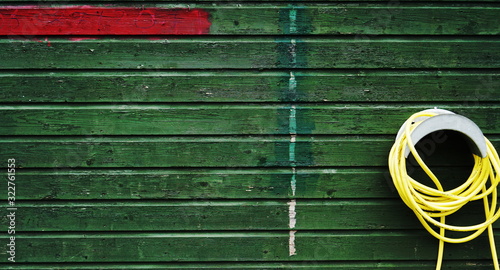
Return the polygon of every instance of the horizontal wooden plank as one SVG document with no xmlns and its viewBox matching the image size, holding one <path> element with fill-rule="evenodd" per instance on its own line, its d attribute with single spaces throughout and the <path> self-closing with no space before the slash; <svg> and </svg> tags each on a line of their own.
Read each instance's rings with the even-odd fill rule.
<svg viewBox="0 0 500 270">
<path fill-rule="evenodd" d="M 289 93 L 290 72 L 208 71 L 161 72 L 157 71 L 141 72 L 62 72 L 32 72 L 0 73 L 0 85 L 3 89 L 0 94 L 1 102 L 220 102 L 272 102 L 283 101 L 326 102 L 330 101 L 353 102 L 415 101 L 424 102 L 455 101 L 472 103 L 486 101 L 500 101 L 500 96 L 496 91 L 500 86 L 500 71 L 449 71 L 392 71 L 361 70 L 357 71 L 330 71 L 326 72 L 304 71 L 293 72 L 296 85 L 296 93 Z"/>
<path fill-rule="evenodd" d="M 247 35 L 317 34 L 350 35 L 495 35 L 500 33 L 497 18 L 500 13 L 498 7 L 459 6 L 417 5 L 391 4 L 362 6 L 345 4 L 335 6 L 303 4 L 297 5 L 270 4 L 261 3 L 257 5 L 245 3 L 234 5 L 197 5 L 195 10 L 189 5 L 143 5 L 134 7 L 86 6 L 14 6 L 0 7 L 0 14 L 4 19 L 0 23 L 6 27 L 0 28 L 0 35 L 42 36 L 51 35 L 195 35 L 199 34 L 228 35 L 242 34 Z"/>
<path fill-rule="evenodd" d="M 317 232 L 296 232 L 295 239 L 296 255 L 289 257 L 289 232 L 251 232 L 247 233 L 237 232 L 192 233 L 119 233 L 97 234 L 89 233 L 81 234 L 27 233 L 19 234 L 16 238 L 16 262 L 133 262 L 206 261 L 294 261 L 353 260 L 371 261 L 376 260 L 413 260 L 417 257 L 421 260 L 435 260 L 437 252 L 437 240 L 423 231 L 408 231 L 364 232 L 360 231 L 340 232 L 331 231 Z M 445 259 L 461 260 L 491 259 L 486 237 L 483 236 L 466 244 L 446 246 Z M 6 241 L 6 236 L 2 235 L 2 241 Z"/>
<path fill-rule="evenodd" d="M 157 169 L 127 170 L 75 170 L 54 168 L 46 170 L 17 169 L 16 176 L 17 193 L 15 197 L 19 200 L 48 200 L 129 199 L 261 199 L 306 198 L 318 199 L 325 198 L 349 199 L 360 198 L 400 198 L 392 185 L 392 181 L 386 167 L 381 168 L 330 168 L 318 169 L 296 168 L 294 174 L 291 168 L 277 169 L 220 169 L 216 170 L 212 169 L 162 170 Z M 466 179 L 470 172 L 470 167 L 454 167 L 452 168 L 433 168 L 433 172 L 441 179 L 446 189 L 457 186 Z M 0 189 L 0 197 L 7 197 L 7 189 Z M 295 177 L 295 197 L 291 188 L 291 181 Z M 415 178 L 423 181 L 423 177 L 413 173 Z"/>
<path fill-rule="evenodd" d="M 468 104 L 424 105 L 392 104 L 377 105 L 359 104 L 327 105 L 315 105 L 301 104 L 293 105 L 294 118 L 290 120 L 292 107 L 288 104 L 265 104 L 245 105 L 209 104 L 173 105 L 152 104 L 144 105 L 30 105 L 0 106 L 0 135 L 166 135 L 226 135 L 289 134 L 290 121 L 296 121 L 295 134 L 395 134 L 404 121 L 414 113 L 433 106 L 450 110 L 468 117 L 476 123 L 486 135 L 500 133 L 500 123 L 495 115 L 500 114 L 500 105 L 487 103 L 483 105 L 463 106 Z"/>
<path fill-rule="evenodd" d="M 415 6 L 406 6 L 399 2 L 392 3 L 388 1 L 387 6 L 367 7 L 350 7 L 349 5 L 336 7 L 305 8 L 303 17 L 299 17 L 297 22 L 299 33 L 328 34 L 387 35 L 395 34 L 414 35 L 467 35 L 490 34 L 498 34 L 500 30 L 498 26 L 492 27 L 487 24 L 497 22 L 500 9 L 491 7 L 487 8 L 463 7 L 463 9 L 456 6 L 452 8 L 448 6 L 435 7 L 425 7 L 421 5 Z M 296 14 L 302 16 L 300 6 Z M 313 28 L 308 32 L 307 30 Z"/>
<path fill-rule="evenodd" d="M 243 37 L 237 38 L 213 38 L 197 38 L 150 40 L 110 39 L 74 41 L 62 39 L 51 39 L 50 43 L 34 41 L 6 39 L 0 40 L 1 56 L 5 60 L 0 63 L 0 69 L 145 69 L 149 70 L 162 69 L 199 69 L 216 68 L 257 69 L 270 68 L 435 68 L 500 68 L 500 41 L 495 37 L 485 39 L 479 38 L 446 38 L 430 39 L 425 37 L 409 38 L 396 38 L 376 37 L 368 39 L 345 38 L 293 39 L 279 39 L 266 37 L 256 38 Z M 16 54 L 16 58 L 9 57 Z"/>
<path fill-rule="evenodd" d="M 114 263 L 67 263 L 31 264 L 17 263 L 8 265 L 8 269 L 40 270 L 51 269 L 104 269 L 108 270 L 131 269 L 141 270 L 152 269 L 203 269 L 207 270 L 228 269 L 248 270 L 253 269 L 267 270 L 276 269 L 307 269 L 322 270 L 341 269 L 345 270 L 372 269 L 380 268 L 385 269 L 429 270 L 434 270 L 436 262 L 432 260 L 427 261 L 421 260 L 416 261 L 378 261 L 348 262 L 330 261 L 326 262 L 314 261 L 290 262 L 219 262 L 194 263 L 190 262 L 178 263 L 156 263 L 152 264 L 144 263 L 128 263 L 124 264 Z M 448 267 L 458 270 L 467 270 L 471 268 L 483 270 L 490 269 L 493 267 L 491 260 L 456 260 L 454 261 L 445 261 L 444 267 Z"/>
<path fill-rule="evenodd" d="M 0 121 L 7 120 L 9 126 L 4 134 L 15 135 L 34 133 L 41 135 L 113 134 L 120 135 L 199 134 L 274 134 L 280 129 L 285 129 L 284 125 L 288 126 L 288 122 L 279 124 L 278 118 L 288 110 L 282 108 L 281 112 L 276 108 L 259 105 L 247 107 L 243 106 L 235 106 L 219 105 L 207 107 L 194 105 L 186 106 L 144 105 L 139 106 L 122 105 L 100 106 L 86 105 L 74 107 L 42 105 L 38 106 L 4 107 L 0 117 Z M 5 116 L 9 119 L 1 119 Z"/>
<path fill-rule="evenodd" d="M 294 174 L 291 169 L 279 169 L 215 170 L 205 169 L 171 170 L 146 169 L 142 170 L 68 170 L 52 168 L 46 171 L 42 170 L 31 170 L 22 168 L 17 170 L 16 181 L 18 188 L 16 198 L 20 200 L 61 199 L 65 200 L 94 199 L 210 199 L 223 198 L 227 199 L 284 198 L 293 197 L 290 182 Z M 399 195 L 389 186 L 388 170 L 375 168 L 365 169 L 347 169 L 343 168 L 315 169 L 296 168 L 295 176 L 296 180 L 296 198 L 394 198 Z M 0 196 L 7 197 L 7 189 L 0 189 Z M 453 172 L 461 171 L 454 168 Z"/>
<path fill-rule="evenodd" d="M 17 201 L 16 206 L 16 232 L 43 231 L 69 232 L 76 231 L 183 231 L 218 230 L 222 231 L 243 230 L 289 230 L 289 201 L 234 200 L 178 201 L 142 201 L 102 202 L 27 202 Z M 295 230 L 376 230 L 399 229 L 411 230 L 423 227 L 408 207 L 399 199 L 379 200 L 295 200 Z M 469 225 L 478 224 L 484 221 L 484 209 L 481 203 L 471 203 L 446 220 L 448 224 L 461 225 Z M 9 227 L 8 217 L 3 217 L 0 221 L 0 226 Z"/>
<path fill-rule="evenodd" d="M 423 105 L 396 104 L 385 105 L 371 104 L 352 106 L 348 104 L 344 104 L 340 106 L 319 105 L 315 106 L 304 106 L 296 105 L 297 109 L 297 133 L 325 134 L 394 134 L 400 127 L 404 121 L 414 113 L 433 106 Z M 479 103 L 475 106 L 470 106 L 469 102 L 465 101 L 461 104 L 438 104 L 434 103 L 435 107 L 449 110 L 467 117 L 474 121 L 481 129 L 484 134 L 495 134 L 500 133 L 500 125 L 496 123 L 496 114 L 500 113 L 500 107 L 495 104 L 483 104 Z"/>
<path fill-rule="evenodd" d="M 0 159 L 5 160 L 12 158 L 16 159 L 16 166 L 23 168 L 48 168 L 91 167 L 95 168 L 124 167 L 130 168 L 145 167 L 241 167 L 310 166 L 387 166 L 388 153 L 394 141 L 393 137 L 367 136 L 299 137 L 296 142 L 290 144 L 290 138 L 284 137 L 276 138 L 268 137 L 121 137 L 34 137 L 2 138 L 0 142 Z M 446 140 L 441 143 L 431 140 L 422 145 L 422 156 L 434 166 L 445 165 L 469 165 L 472 158 L 464 140 Z M 489 137 L 497 149 L 500 142 L 497 137 Z M 290 160 L 290 147 L 292 147 L 294 154 Z"/>
</svg>

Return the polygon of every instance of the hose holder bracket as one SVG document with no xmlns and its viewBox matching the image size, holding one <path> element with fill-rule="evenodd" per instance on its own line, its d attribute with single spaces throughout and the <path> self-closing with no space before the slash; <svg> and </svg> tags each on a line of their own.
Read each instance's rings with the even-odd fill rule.
<svg viewBox="0 0 500 270">
<path fill-rule="evenodd" d="M 451 130 L 456 131 L 464 135 L 469 141 L 471 151 L 475 154 L 483 158 L 487 156 L 487 148 L 485 139 L 483 134 L 479 127 L 471 120 L 465 117 L 443 109 L 429 109 L 422 112 L 427 112 L 436 113 L 437 115 L 430 117 L 425 116 L 419 117 L 413 121 L 418 122 L 422 121 L 419 125 L 415 127 L 411 133 L 411 139 L 414 145 L 415 145 L 425 136 L 434 132 L 442 130 Z M 398 132 L 396 139 L 397 139 L 404 134 L 405 128 L 407 123 L 403 124 Z M 407 158 L 410 152 L 409 146 L 406 146 L 405 151 L 405 157 Z"/>
</svg>

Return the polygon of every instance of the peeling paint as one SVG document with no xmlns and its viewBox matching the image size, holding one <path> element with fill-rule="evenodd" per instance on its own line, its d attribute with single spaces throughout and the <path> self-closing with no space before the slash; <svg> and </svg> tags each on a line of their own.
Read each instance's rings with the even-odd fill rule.
<svg viewBox="0 0 500 270">
<path fill-rule="evenodd" d="M 296 109 L 296 105 L 292 104 L 291 103 L 289 117 L 289 132 L 290 136 L 289 149 L 289 160 L 292 171 L 290 182 L 290 187 L 292 192 L 292 196 L 296 197 L 296 158 L 295 154 L 296 150 L 297 128 Z M 289 210 L 289 228 L 294 229 L 297 221 L 296 216 L 296 199 L 293 199 L 288 202 Z M 292 34 L 297 32 L 297 11 L 292 8 L 289 12 L 289 32 Z M 295 75 L 293 71 L 290 71 L 290 76 L 288 86 L 288 92 L 290 96 L 296 97 L 297 89 L 297 83 Z M 296 67 L 297 61 L 297 47 L 295 39 L 291 39 L 289 49 L 292 67 Z M 293 256 L 297 254 L 295 243 L 295 236 L 296 230 L 290 230 L 289 235 L 289 256 Z"/>
<path fill-rule="evenodd" d="M 292 196 L 295 197 L 296 195 L 296 168 L 294 167 L 292 167 L 292 174 L 290 183 L 290 187 L 292 192 Z"/>
<path fill-rule="evenodd" d="M 287 203 L 289 207 L 289 228 L 291 229 L 295 228 L 296 224 L 296 201 L 294 198 Z"/>
<path fill-rule="evenodd" d="M 295 244 L 295 233 L 298 231 L 294 230 L 291 230 L 289 233 L 289 256 L 292 256 L 297 255 Z"/>
<path fill-rule="evenodd" d="M 296 201 L 297 200 L 293 199 L 287 203 L 289 207 L 289 227 L 290 229 L 294 229 L 296 225 Z M 296 230 L 290 230 L 289 233 L 289 256 L 292 256 L 297 254 L 296 248 L 295 245 L 295 236 Z"/>
</svg>

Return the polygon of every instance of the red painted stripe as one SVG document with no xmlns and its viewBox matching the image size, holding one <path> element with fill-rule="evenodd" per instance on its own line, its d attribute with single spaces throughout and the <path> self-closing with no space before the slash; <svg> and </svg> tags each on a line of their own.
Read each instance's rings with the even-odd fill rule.
<svg viewBox="0 0 500 270">
<path fill-rule="evenodd" d="M 0 7 L 0 35 L 20 35 L 25 36 L 44 35 L 199 35 L 209 33 L 210 24 L 209 13 L 200 9 L 173 9 L 151 8 L 109 8 L 88 6 L 49 8 L 30 6 L 24 7 Z"/>
</svg>

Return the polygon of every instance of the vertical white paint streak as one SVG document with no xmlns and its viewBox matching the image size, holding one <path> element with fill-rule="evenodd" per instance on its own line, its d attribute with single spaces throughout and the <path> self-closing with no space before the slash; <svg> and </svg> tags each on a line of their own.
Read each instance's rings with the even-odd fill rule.
<svg viewBox="0 0 500 270">
<path fill-rule="evenodd" d="M 296 168 L 294 167 L 292 167 L 292 171 L 291 184 L 290 182 L 292 192 L 292 196 L 295 197 L 296 193 Z"/>
<path fill-rule="evenodd" d="M 292 193 L 292 197 L 295 197 L 296 193 L 296 157 L 295 157 L 297 129 L 296 110 L 296 106 L 291 104 L 289 119 L 289 132 L 290 136 L 289 151 L 289 160 L 292 171 L 290 182 L 290 186 Z M 295 236 L 296 230 L 292 230 L 296 227 L 296 199 L 292 199 L 288 202 L 289 210 L 289 228 L 291 229 L 289 232 L 289 256 L 293 256 L 297 254 L 295 243 Z M 297 11 L 292 7 L 289 12 L 289 34 L 297 34 Z M 294 72 L 290 71 L 288 90 L 289 97 L 295 100 L 297 88 L 297 83 Z M 291 66 L 296 68 L 297 60 L 297 51 L 296 40 L 292 38 L 290 41 L 290 46 Z"/>
<path fill-rule="evenodd" d="M 290 136 L 289 149 L 289 159 L 290 165 L 292 169 L 292 174 L 290 182 L 290 186 L 292 191 L 292 196 L 295 196 L 296 186 L 296 158 L 295 154 L 296 148 L 296 136 L 297 131 L 296 110 L 296 106 L 292 105 L 290 109 L 289 122 L 289 132 Z"/>
<path fill-rule="evenodd" d="M 289 82 L 288 89 L 289 87 L 288 91 L 290 96 L 294 96 L 296 95 L 297 83 L 295 75 L 293 71 L 291 71 L 290 74 Z M 293 61 L 295 61 L 294 59 Z"/>
<path fill-rule="evenodd" d="M 295 228 L 296 224 L 296 201 L 297 200 L 293 199 L 288 202 L 289 210 L 289 228 L 291 229 L 289 232 L 289 256 L 297 255 L 296 251 L 295 244 L 295 236 L 296 230 L 291 230 Z"/>
<path fill-rule="evenodd" d="M 295 245 L 295 236 L 296 230 L 290 230 L 289 233 L 289 256 L 292 256 L 297 255 Z"/>
<path fill-rule="evenodd" d="M 289 228 L 291 229 L 295 228 L 296 224 L 296 201 L 294 198 L 287 203 L 289 207 Z"/>
<path fill-rule="evenodd" d="M 289 121 L 289 132 L 290 136 L 289 149 L 289 159 L 290 165 L 292 169 L 292 175 L 290 181 L 290 187 L 292 191 L 292 196 L 295 197 L 296 187 L 296 158 L 295 154 L 296 150 L 297 125 L 296 114 L 296 106 L 292 105 L 290 108 Z M 295 90 L 296 83 L 290 83 L 290 92 Z M 294 81 L 294 76 L 292 71 L 290 81 Z"/>
</svg>

